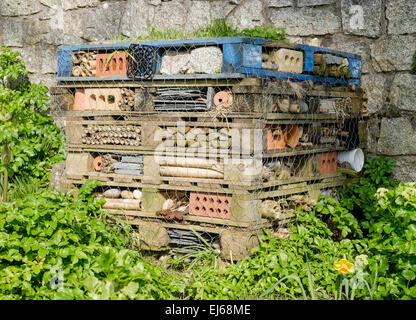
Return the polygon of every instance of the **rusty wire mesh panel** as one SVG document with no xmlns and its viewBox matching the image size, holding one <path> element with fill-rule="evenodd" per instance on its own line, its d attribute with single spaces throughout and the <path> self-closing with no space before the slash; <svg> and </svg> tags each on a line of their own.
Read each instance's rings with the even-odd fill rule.
<svg viewBox="0 0 416 320">
<path fill-rule="evenodd" d="M 360 148 L 366 143 L 359 138 L 365 111 L 365 94 L 360 87 L 361 59 L 355 55 L 302 45 L 291 45 L 260 39 L 238 38 L 179 40 L 61 47 L 58 53 L 58 86 L 51 91 L 55 112 L 65 115 L 68 150 L 65 175 L 68 185 L 78 186 L 90 179 L 98 179 L 102 184 L 96 195 L 107 199 L 104 208 L 130 222 L 137 230 L 142 248 L 154 250 L 192 251 L 199 246 L 211 246 L 226 258 L 238 259 L 247 255 L 265 229 L 269 229 L 281 238 L 288 236 L 290 224 L 296 219 L 296 207 L 310 212 L 320 193 L 329 194 L 344 183 L 347 177 L 346 172 L 359 171 L 363 160 Z"/>
</svg>

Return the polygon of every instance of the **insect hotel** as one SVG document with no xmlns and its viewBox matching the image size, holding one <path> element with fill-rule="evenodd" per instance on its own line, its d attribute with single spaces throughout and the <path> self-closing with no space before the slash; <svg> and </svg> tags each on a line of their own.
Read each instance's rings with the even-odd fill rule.
<svg viewBox="0 0 416 320">
<path fill-rule="evenodd" d="M 328 194 L 346 182 L 352 172 L 360 171 L 364 162 L 365 93 L 361 87 L 361 56 L 313 46 L 291 44 L 255 38 L 229 38 L 159 41 L 63 46 L 58 51 L 58 85 L 52 92 L 52 99 L 65 109 L 66 131 L 68 153 L 64 175 L 66 185 L 71 188 L 78 187 L 90 179 L 100 180 L 102 186 L 96 196 L 105 198 L 104 209 L 126 220 L 137 230 L 140 248 L 149 250 L 190 252 L 196 246 L 210 246 L 221 251 L 223 258 L 236 260 L 248 255 L 266 228 L 283 239 L 289 235 L 289 226 L 296 218 L 297 207 L 309 212 L 321 193 Z"/>
</svg>

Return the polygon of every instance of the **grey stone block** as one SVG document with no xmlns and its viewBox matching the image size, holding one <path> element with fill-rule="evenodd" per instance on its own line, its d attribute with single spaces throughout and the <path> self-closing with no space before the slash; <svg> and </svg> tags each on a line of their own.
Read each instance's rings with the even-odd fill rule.
<svg viewBox="0 0 416 320">
<path fill-rule="evenodd" d="M 372 64 L 373 67 L 376 72 L 389 71 L 404 71 L 411 70 L 413 60 L 413 56 L 416 50 L 416 35 L 400 35 L 398 36 L 389 36 L 381 38 L 370 45 L 371 50 Z"/>
<path fill-rule="evenodd" d="M 273 23 L 274 21 L 276 27 L 285 27 L 287 35 L 302 36 L 321 35 L 332 34 L 339 32 L 341 29 L 341 19 L 335 9 L 331 7 L 303 7 L 298 9 L 287 7 L 289 8 L 281 8 L 277 9 L 271 8 L 268 12 L 268 17 Z"/>
<path fill-rule="evenodd" d="M 263 5 L 262 1 L 258 0 L 253 0 L 249 1 L 246 1 L 242 3 L 233 10 L 229 15 L 227 19 L 230 23 L 240 27 L 241 28 L 251 28 L 255 26 L 262 25 L 265 23 L 265 19 L 263 15 Z"/>
<path fill-rule="evenodd" d="M 400 109 L 410 111 L 416 111 L 416 76 L 408 73 L 400 73 L 395 76 L 391 89 L 391 95 L 390 97 L 391 103 L 398 107 Z"/>
<path fill-rule="evenodd" d="M 380 134 L 377 147 L 377 151 L 379 154 L 392 156 L 397 155 L 412 155 L 416 154 L 416 134 L 409 119 L 405 118 L 392 118 L 394 119 L 383 118 L 381 123 Z"/>
<path fill-rule="evenodd" d="M 298 7 L 305 7 L 325 5 L 332 4 L 336 2 L 336 0 L 298 0 Z"/>
<path fill-rule="evenodd" d="M 31 15 L 37 13 L 41 11 L 41 6 L 39 2 L 37 1 L 14 0 L 13 0 L 2 0 L 2 2 L 0 6 L 0 14 L 4 16 L 14 16 Z"/>
<path fill-rule="evenodd" d="M 266 5 L 269 7 L 275 8 L 286 7 L 293 6 L 293 0 L 269 0 L 268 4 Z"/>
<path fill-rule="evenodd" d="M 416 33 L 416 2 L 413 0 L 399 0 L 401 1 L 393 0 L 387 0 L 386 7 L 386 17 L 388 21 L 388 34 L 407 34 Z"/>
<path fill-rule="evenodd" d="M 371 113 L 375 113 L 379 111 L 383 106 L 385 101 L 386 89 L 386 77 L 381 73 L 377 73 L 375 74 L 371 74 L 363 75 L 362 80 L 362 87 L 367 89 L 367 94 L 368 98 L 367 105 L 367 111 Z"/>
<path fill-rule="evenodd" d="M 384 10 L 382 0 L 374 0 L 370 1 L 360 0 L 341 0 L 342 21 L 343 29 L 345 33 L 377 38 L 381 33 L 381 21 Z"/>
<path fill-rule="evenodd" d="M 407 182 L 416 182 L 416 156 L 406 156 L 404 157 L 396 157 L 392 158 L 396 161 L 397 166 L 393 170 L 393 178 L 406 183 Z"/>
</svg>

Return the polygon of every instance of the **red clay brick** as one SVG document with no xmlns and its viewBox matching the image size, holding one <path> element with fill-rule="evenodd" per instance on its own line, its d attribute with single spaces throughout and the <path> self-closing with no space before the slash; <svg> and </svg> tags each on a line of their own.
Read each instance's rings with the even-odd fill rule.
<svg viewBox="0 0 416 320">
<path fill-rule="evenodd" d="M 112 56 L 110 61 L 107 64 L 107 60 L 111 54 L 98 54 L 96 58 L 96 77 L 100 77 L 123 76 L 127 75 L 127 53 L 117 53 Z"/>
<path fill-rule="evenodd" d="M 216 195 L 205 193 L 200 193 L 190 192 L 189 209 L 189 214 L 192 215 L 210 217 L 215 218 L 230 219 L 231 213 L 231 196 L 223 195 Z"/>
<path fill-rule="evenodd" d="M 85 110 L 85 104 L 84 106 L 85 100 L 85 94 L 84 89 L 77 89 L 75 93 L 74 103 L 73 108 L 73 110 L 77 111 L 81 111 Z"/>
<path fill-rule="evenodd" d="M 321 155 L 321 164 L 320 173 L 323 175 L 331 174 L 336 173 L 337 169 L 337 152 L 334 152 L 330 153 L 325 153 Z"/>
</svg>

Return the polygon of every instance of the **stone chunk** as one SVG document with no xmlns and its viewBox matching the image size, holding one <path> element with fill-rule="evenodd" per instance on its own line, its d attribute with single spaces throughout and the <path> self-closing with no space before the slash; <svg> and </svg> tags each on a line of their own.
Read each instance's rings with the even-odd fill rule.
<svg viewBox="0 0 416 320">
<path fill-rule="evenodd" d="M 196 73 L 213 74 L 221 70 L 222 67 L 223 57 L 222 51 L 217 47 L 203 47 L 192 50 L 190 57 L 190 66 Z"/>
<path fill-rule="evenodd" d="M 162 57 L 162 61 L 160 73 L 165 75 L 186 74 L 200 73 L 213 74 L 220 70 L 221 70 L 223 57 L 222 52 L 218 47 L 202 47 L 192 50 L 190 53 L 185 51 L 177 51 L 173 49 L 167 51 Z"/>
<path fill-rule="evenodd" d="M 133 191 L 133 195 L 134 199 L 141 200 L 142 198 L 142 194 L 141 190 L 137 189 Z"/>
<path fill-rule="evenodd" d="M 143 168 L 143 166 L 142 164 L 130 163 L 116 162 L 112 164 L 115 169 L 128 170 L 139 170 Z"/>
<path fill-rule="evenodd" d="M 187 71 L 193 71 L 189 69 L 190 53 L 177 51 L 173 49 L 167 51 L 162 57 L 162 62 L 160 70 L 160 74 L 165 75 L 170 75 L 190 73 Z"/>
</svg>

